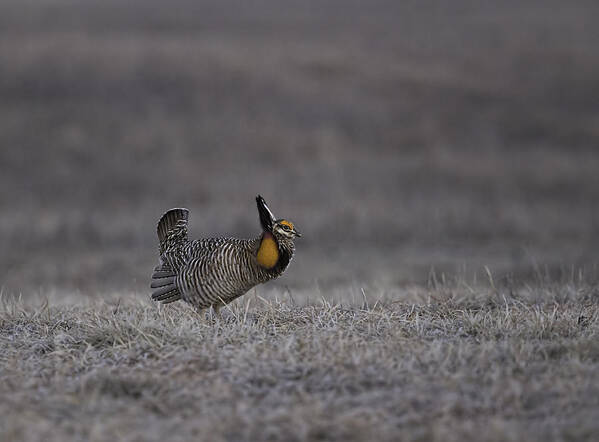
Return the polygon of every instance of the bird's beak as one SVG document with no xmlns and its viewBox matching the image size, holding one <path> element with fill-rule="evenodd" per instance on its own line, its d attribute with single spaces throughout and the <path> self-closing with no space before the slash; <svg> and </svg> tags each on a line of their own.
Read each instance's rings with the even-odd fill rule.
<svg viewBox="0 0 599 442">
<path fill-rule="evenodd" d="M 294 233 L 296 237 L 301 237 L 302 235 L 299 231 L 295 230 L 294 229 Z"/>
</svg>

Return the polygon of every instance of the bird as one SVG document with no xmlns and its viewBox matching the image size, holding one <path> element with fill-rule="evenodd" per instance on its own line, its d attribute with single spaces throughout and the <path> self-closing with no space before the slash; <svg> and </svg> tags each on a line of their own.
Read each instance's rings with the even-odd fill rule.
<svg viewBox="0 0 599 442">
<path fill-rule="evenodd" d="M 256 201 L 262 233 L 252 239 L 222 238 L 209 238 L 190 241 L 188 237 L 188 226 L 189 210 L 185 208 L 174 208 L 167 211 L 160 219 L 157 226 L 160 259 L 159 264 L 154 270 L 150 287 L 154 290 L 151 295 L 152 300 L 165 304 L 181 300 L 191 305 L 200 313 L 206 309 L 212 308 L 216 314 L 221 307 L 240 297 L 256 285 L 272 280 L 282 275 L 292 260 L 295 250 L 294 240 L 302 236 L 292 222 L 285 219 L 276 219 L 262 196 L 257 194 Z"/>
</svg>

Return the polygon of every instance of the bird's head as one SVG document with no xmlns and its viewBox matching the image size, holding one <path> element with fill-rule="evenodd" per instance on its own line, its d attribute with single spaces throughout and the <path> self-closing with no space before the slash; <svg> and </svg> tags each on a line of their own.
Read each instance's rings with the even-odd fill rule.
<svg viewBox="0 0 599 442">
<path fill-rule="evenodd" d="M 260 217 L 261 225 L 264 231 L 272 234 L 277 240 L 292 241 L 297 237 L 301 237 L 301 233 L 297 230 L 291 221 L 284 219 L 276 219 L 268 207 L 265 200 L 259 195 L 256 198 L 257 205 Z"/>
</svg>

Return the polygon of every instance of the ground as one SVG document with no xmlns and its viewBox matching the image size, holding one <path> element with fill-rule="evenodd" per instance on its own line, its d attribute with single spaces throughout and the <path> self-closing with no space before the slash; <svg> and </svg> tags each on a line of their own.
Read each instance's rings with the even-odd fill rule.
<svg viewBox="0 0 599 442">
<path fill-rule="evenodd" d="M 501 440 L 528 441 L 595 440 L 599 430 L 599 295 L 597 287 L 574 281 L 560 284 L 539 283 L 533 287 L 474 288 L 460 281 L 427 287 L 409 287 L 398 292 L 372 293 L 351 287 L 341 303 L 313 298 L 311 293 L 252 292 L 225 309 L 220 317 L 201 317 L 184 305 L 159 306 L 135 294 L 79 304 L 47 301 L 28 306 L 21 300 L 4 298 L 0 316 L 1 382 L 0 424 L 4 440 L 228 440 L 424 440 L 428 441 Z"/>
</svg>

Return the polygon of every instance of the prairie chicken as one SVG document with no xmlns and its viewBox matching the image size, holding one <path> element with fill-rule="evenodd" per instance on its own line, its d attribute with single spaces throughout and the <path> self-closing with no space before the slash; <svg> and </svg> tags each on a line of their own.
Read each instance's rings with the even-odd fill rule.
<svg viewBox="0 0 599 442">
<path fill-rule="evenodd" d="M 156 290 L 151 294 L 152 299 L 166 304 L 182 299 L 195 307 L 199 311 L 211 307 L 215 310 L 239 297 L 258 284 L 263 283 L 278 277 L 285 271 L 294 254 L 294 238 L 302 236 L 290 221 L 275 218 L 262 197 L 258 195 L 256 199 L 262 231 L 260 235 L 254 239 L 212 238 L 189 241 L 187 227 L 189 210 L 182 208 L 171 209 L 162 216 L 157 227 L 159 241 L 160 263 L 153 271 L 151 287 Z"/>
</svg>

